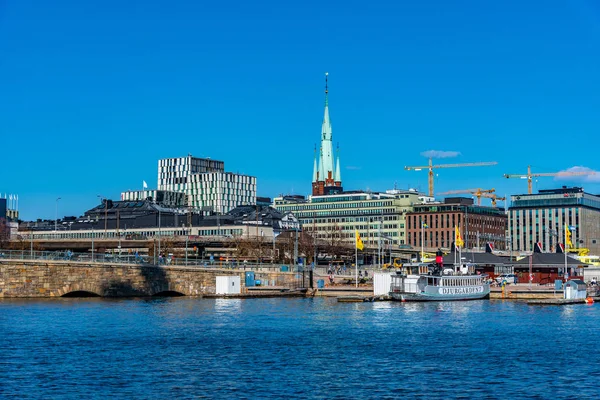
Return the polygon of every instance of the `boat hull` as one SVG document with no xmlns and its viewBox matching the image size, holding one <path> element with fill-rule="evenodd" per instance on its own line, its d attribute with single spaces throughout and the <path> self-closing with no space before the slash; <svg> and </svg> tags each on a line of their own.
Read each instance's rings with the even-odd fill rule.
<svg viewBox="0 0 600 400">
<path fill-rule="evenodd" d="M 400 301 L 455 301 L 476 300 L 489 298 L 490 288 L 487 284 L 485 285 L 459 287 L 441 287 L 431 286 L 425 287 L 423 291 L 414 293 L 399 291 L 393 291 L 389 293 L 392 299 Z"/>
<path fill-rule="evenodd" d="M 425 294 L 409 293 L 390 293 L 393 300 L 408 302 L 415 302 L 438 301 L 465 301 L 472 300 L 489 299 L 489 291 L 487 293 L 475 295 L 453 296 L 433 296 Z"/>
</svg>

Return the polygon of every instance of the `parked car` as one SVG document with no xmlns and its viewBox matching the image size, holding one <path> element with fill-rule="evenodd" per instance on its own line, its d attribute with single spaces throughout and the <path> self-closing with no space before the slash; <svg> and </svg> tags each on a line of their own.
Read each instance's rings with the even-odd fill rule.
<svg viewBox="0 0 600 400">
<path fill-rule="evenodd" d="M 516 284 L 518 280 L 518 277 L 514 274 L 502 274 L 498 276 L 495 279 L 498 284 L 502 284 L 502 282 L 506 282 L 508 284 Z"/>
</svg>

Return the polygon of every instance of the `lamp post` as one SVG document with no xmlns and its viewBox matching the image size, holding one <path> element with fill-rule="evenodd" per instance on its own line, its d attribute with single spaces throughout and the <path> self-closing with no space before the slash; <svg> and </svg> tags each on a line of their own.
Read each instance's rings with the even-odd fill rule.
<svg viewBox="0 0 600 400">
<path fill-rule="evenodd" d="M 94 238 L 95 234 L 94 229 L 92 224 L 92 228 L 91 245 L 91 259 L 93 263 L 94 261 Z"/>
<path fill-rule="evenodd" d="M 101 195 L 97 195 L 98 198 L 100 198 L 100 200 L 104 202 L 105 206 L 104 226 L 104 238 L 106 238 L 107 230 L 107 209 L 108 203 L 106 199 L 102 196 Z"/>
<path fill-rule="evenodd" d="M 57 232 L 57 228 L 58 212 L 58 201 L 61 200 L 61 197 L 57 197 L 59 198 L 56 198 L 55 211 L 55 233 Z"/>
<path fill-rule="evenodd" d="M 161 251 L 161 211 L 159 207 L 158 212 L 158 252 L 159 264 L 161 259 L 161 257 L 160 259 Z"/>
<path fill-rule="evenodd" d="M 294 253 L 294 264 L 293 262 L 294 267 L 294 271 L 298 270 L 297 269 L 298 251 L 298 228 L 295 224 L 294 227 L 295 225 L 294 231 L 295 229 L 295 234 Z"/>
<path fill-rule="evenodd" d="M 421 221 L 421 260 L 419 261 L 423 262 L 424 254 L 424 229 L 426 226 L 425 222 L 423 221 Z"/>
<path fill-rule="evenodd" d="M 314 250 L 313 261 L 313 268 L 314 270 L 317 266 L 317 259 L 318 255 L 317 250 L 317 240 L 316 219 L 316 212 L 314 212 L 313 215 L 313 246 Z"/>
<path fill-rule="evenodd" d="M 382 251 L 381 238 L 381 232 L 382 222 L 380 219 L 378 226 L 378 269 L 381 269 L 382 265 L 381 264 Z"/>
<path fill-rule="evenodd" d="M 187 267 L 188 263 L 188 240 L 189 238 L 188 233 L 185 229 L 184 231 L 185 235 L 185 264 Z"/>
</svg>

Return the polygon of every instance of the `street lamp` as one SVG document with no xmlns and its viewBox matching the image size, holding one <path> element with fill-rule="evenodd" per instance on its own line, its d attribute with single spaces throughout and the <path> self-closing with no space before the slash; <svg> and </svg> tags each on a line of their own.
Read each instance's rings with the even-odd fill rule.
<svg viewBox="0 0 600 400">
<path fill-rule="evenodd" d="M 93 263 L 94 261 L 94 238 L 95 234 L 93 224 L 91 228 L 92 229 L 91 244 L 92 248 L 91 249 L 91 259 Z"/>
<path fill-rule="evenodd" d="M 55 233 L 57 232 L 57 228 L 58 212 L 58 201 L 61 200 L 61 197 L 59 197 L 56 199 L 55 214 Z"/>
<path fill-rule="evenodd" d="M 101 201 L 104 201 L 105 207 L 104 226 L 104 238 L 106 238 L 107 232 L 107 213 L 108 203 L 106 199 L 102 196 L 101 195 L 97 195 L 97 197 L 101 199 Z"/>
<path fill-rule="evenodd" d="M 424 254 L 424 228 L 426 228 L 428 227 L 426 223 L 423 221 L 421 221 L 421 260 L 419 261 L 423 262 Z"/>
<path fill-rule="evenodd" d="M 161 210 L 159 205 L 158 212 L 158 251 L 159 265 L 161 260 L 160 254 L 161 256 Z"/>
</svg>

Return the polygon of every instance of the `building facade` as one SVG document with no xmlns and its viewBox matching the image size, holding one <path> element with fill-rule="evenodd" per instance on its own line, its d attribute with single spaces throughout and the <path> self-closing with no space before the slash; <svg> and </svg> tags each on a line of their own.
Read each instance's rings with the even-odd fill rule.
<svg viewBox="0 0 600 400">
<path fill-rule="evenodd" d="M 206 214 L 213 213 L 223 214 L 240 205 L 256 205 L 256 178 L 251 176 L 225 172 L 224 167 L 224 162 L 205 158 L 199 158 L 189 155 L 185 157 L 162 159 L 158 161 L 158 190 L 129 191 L 121 193 L 121 200 L 128 201 L 138 201 L 152 198 L 154 202 L 170 207 L 189 207 Z"/>
<path fill-rule="evenodd" d="M 0 198 L 0 237 L 9 239 L 14 238 L 18 230 L 18 221 L 19 217 L 18 204 L 18 195 L 9 194 L 11 195 L 4 194 L 4 198 Z"/>
<path fill-rule="evenodd" d="M 158 190 L 174 191 L 187 193 L 191 189 L 190 184 L 190 177 L 195 174 L 215 172 L 224 172 L 224 162 L 205 158 L 199 158 L 189 155 L 185 157 L 162 159 L 158 161 Z"/>
<path fill-rule="evenodd" d="M 343 192 L 341 177 L 339 153 L 338 147 L 337 161 L 334 167 L 334 160 L 332 134 L 332 128 L 329 116 L 328 103 L 328 94 L 327 75 L 326 73 L 325 96 L 325 105 L 324 116 L 322 124 L 320 144 L 317 161 L 317 151 L 315 148 L 315 153 L 313 169 L 312 190 L 312 196 L 319 196 Z"/>
<path fill-rule="evenodd" d="M 404 191 L 394 190 L 387 193 L 351 192 L 320 196 L 312 196 L 307 199 L 296 196 L 274 198 L 274 207 L 283 212 L 292 212 L 298 219 L 304 232 L 314 233 L 317 239 L 329 241 L 337 241 L 353 244 L 355 240 L 355 229 L 359 232 L 364 244 L 368 247 L 376 247 L 380 243 L 387 245 L 403 245 L 407 243 L 405 229 L 405 214 L 411 211 L 413 206 L 423 201 L 423 195 L 413 190 Z"/>
<path fill-rule="evenodd" d="M 509 237 L 513 250 L 527 252 L 533 251 L 535 243 L 541 243 L 543 251 L 550 252 L 556 252 L 557 246 L 565 243 L 565 226 L 570 227 L 572 247 L 579 248 L 588 248 L 591 254 L 600 254 L 600 196 L 587 193 L 580 187 L 567 188 L 563 187 L 559 189 L 541 190 L 536 194 L 528 194 L 512 195 L 509 210 Z"/>
<path fill-rule="evenodd" d="M 407 238 L 407 243 L 412 246 L 433 249 L 450 249 L 455 240 L 455 231 L 457 226 L 464 242 L 464 248 L 473 248 L 484 249 L 486 241 L 494 243 L 496 249 L 501 250 L 506 248 L 507 217 L 504 211 L 493 207 L 478 206 L 473 204 L 473 198 L 446 198 L 443 203 L 434 203 L 415 205 L 413 211 L 406 214 Z"/>
<path fill-rule="evenodd" d="M 179 192 L 162 190 L 141 190 L 139 191 L 129 191 L 121 193 L 121 201 L 142 201 L 148 199 L 167 207 L 183 207 L 187 205 L 187 197 L 183 192 Z"/>
<path fill-rule="evenodd" d="M 110 239 L 119 238 L 125 240 L 132 239 L 139 240 L 156 238 L 158 236 L 173 236 L 212 237 L 216 240 L 224 241 L 235 236 L 248 238 L 259 237 L 272 240 L 279 234 L 285 231 L 300 229 L 298 221 L 292 214 L 280 212 L 269 206 L 239 206 L 224 215 L 206 216 L 179 208 L 168 208 L 147 199 L 143 201 L 119 201 L 105 200 L 100 204 L 89 210 L 81 217 L 67 217 L 58 221 L 51 220 L 26 222 L 20 223 L 19 230 L 22 237 L 30 239 Z"/>
<path fill-rule="evenodd" d="M 256 178 L 251 176 L 237 174 L 225 172 L 213 172 L 209 173 L 194 174 L 189 177 L 190 183 L 190 187 L 188 191 L 188 204 L 193 208 L 205 211 L 209 210 L 221 214 L 225 213 L 240 205 L 256 205 Z"/>
</svg>

